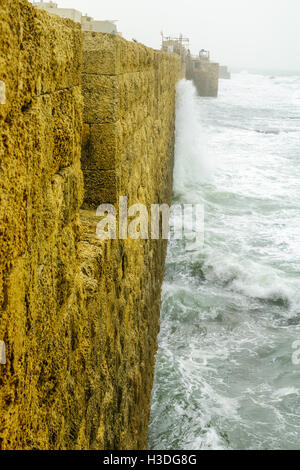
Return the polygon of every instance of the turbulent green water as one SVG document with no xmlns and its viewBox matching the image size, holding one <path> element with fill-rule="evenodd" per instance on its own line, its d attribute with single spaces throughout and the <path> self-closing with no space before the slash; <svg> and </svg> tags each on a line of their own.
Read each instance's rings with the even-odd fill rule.
<svg viewBox="0 0 300 470">
<path fill-rule="evenodd" d="M 292 362 L 293 344 L 300 336 L 300 77 L 271 77 L 242 73 L 233 76 L 232 81 L 222 81 L 218 100 L 196 98 L 191 82 L 181 81 L 178 90 L 174 203 L 203 203 L 205 208 L 205 247 L 191 245 L 186 241 L 170 241 L 168 252 L 161 316 L 161 323 L 149 437 L 149 449 L 300 449 L 300 365 Z"/>
</svg>

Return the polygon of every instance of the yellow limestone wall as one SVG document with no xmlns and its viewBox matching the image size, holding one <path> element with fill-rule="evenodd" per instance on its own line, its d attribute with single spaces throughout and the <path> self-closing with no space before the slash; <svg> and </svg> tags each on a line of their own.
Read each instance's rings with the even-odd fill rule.
<svg viewBox="0 0 300 470">
<path fill-rule="evenodd" d="M 163 274 L 166 243 L 161 241 L 135 241 L 129 240 L 100 242 L 95 235 L 95 207 L 101 202 L 114 202 L 121 195 L 127 195 L 130 202 L 170 202 L 172 183 L 175 84 L 180 73 L 180 59 L 110 35 L 88 33 L 84 40 L 83 69 L 84 121 L 82 164 L 85 181 L 84 210 L 79 210 L 83 200 L 83 181 L 80 160 L 83 103 L 81 89 L 82 43 L 80 26 L 38 10 L 24 0 L 2 0 L 0 7 L 0 78 L 6 85 L 6 104 L 0 105 L 0 338 L 6 345 L 7 363 L 0 366 L 0 449 L 139 449 L 146 445 L 154 360 L 159 326 L 160 291 Z"/>
<path fill-rule="evenodd" d="M 95 353 L 93 366 L 95 383 L 93 387 L 94 399 L 106 404 L 98 409 L 91 407 L 90 412 L 100 425 L 95 432 L 96 447 L 127 449 L 145 448 L 146 444 L 154 366 L 154 357 L 157 347 L 157 336 L 159 328 L 160 296 L 167 242 L 159 240 L 116 240 L 101 242 L 95 237 L 95 228 L 99 219 L 95 217 L 95 208 L 101 203 L 116 203 L 120 196 L 128 196 L 128 206 L 138 202 L 146 205 L 150 213 L 150 205 L 157 203 L 171 203 L 174 142 L 175 86 L 181 72 L 181 62 L 178 56 L 155 51 L 138 44 L 130 43 L 117 36 L 88 32 L 83 34 L 83 89 L 85 105 L 84 116 L 85 137 L 82 155 L 82 164 L 85 180 L 84 209 L 80 214 L 85 233 L 81 243 L 82 272 L 86 288 L 86 309 L 93 320 L 90 333 L 95 339 Z"/>
<path fill-rule="evenodd" d="M 36 9 L 26 1 L 2 0 L 0 6 L 0 78 L 6 85 L 6 103 L 0 106 L 0 337 L 6 343 L 7 363 L 0 366 L 0 449 L 29 448 L 48 448 L 69 446 L 72 439 L 72 415 L 79 406 L 74 376 L 76 353 L 73 348 L 72 331 L 79 328 L 76 300 L 77 285 L 80 279 L 77 264 L 77 248 L 79 233 L 79 209 L 83 195 L 82 174 L 80 166 L 82 115 L 81 74 L 81 28 L 70 21 L 51 16 Z"/>
</svg>

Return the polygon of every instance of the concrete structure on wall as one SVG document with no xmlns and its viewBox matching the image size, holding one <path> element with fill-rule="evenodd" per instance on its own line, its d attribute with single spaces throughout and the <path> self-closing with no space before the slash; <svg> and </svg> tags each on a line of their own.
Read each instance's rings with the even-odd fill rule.
<svg viewBox="0 0 300 470">
<path fill-rule="evenodd" d="M 189 74 L 189 78 L 193 80 L 199 96 L 206 97 L 218 97 L 219 68 L 219 64 L 212 62 L 207 58 L 203 59 L 200 55 L 199 57 L 191 58 L 189 60 L 189 68 L 188 66 Z"/>
<path fill-rule="evenodd" d="M 189 38 L 184 38 L 181 33 L 178 38 L 168 37 L 164 36 L 161 32 L 162 40 L 161 50 L 168 53 L 172 53 L 180 56 L 181 60 L 181 78 L 184 78 L 186 75 L 186 57 L 188 53 L 189 42 Z"/>
<path fill-rule="evenodd" d="M 187 53 L 187 51 L 189 47 L 189 40 L 188 38 L 184 38 L 182 34 L 179 37 L 175 38 L 169 37 L 165 37 L 161 32 L 162 38 L 162 48 L 161 46 L 162 51 L 170 53 L 174 53 L 180 56 L 184 59 Z"/>
<path fill-rule="evenodd" d="M 100 241 L 96 236 L 96 227 L 99 222 L 95 209 L 102 202 L 116 203 L 120 196 L 127 196 L 129 206 L 137 201 L 146 205 L 171 202 L 174 148 L 175 88 L 181 69 L 181 59 L 176 55 L 157 51 L 125 40 L 116 35 L 88 32 L 82 34 L 80 25 L 36 9 L 26 0 L 2 0 L 0 6 L 0 82 L 5 83 L 5 103 L 0 105 L 0 196 L 0 341 L 4 342 L 6 357 L 0 365 L 0 449 L 140 449 L 146 447 L 160 308 L 160 297 L 167 240 L 129 239 Z"/>
</svg>

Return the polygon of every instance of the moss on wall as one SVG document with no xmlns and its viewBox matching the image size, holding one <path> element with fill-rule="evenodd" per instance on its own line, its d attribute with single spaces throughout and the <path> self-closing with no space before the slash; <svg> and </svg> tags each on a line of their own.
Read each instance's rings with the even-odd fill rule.
<svg viewBox="0 0 300 470">
<path fill-rule="evenodd" d="M 0 79 L 6 83 L 6 105 L 0 105 L 0 237 L 0 339 L 6 343 L 7 363 L 0 366 L 0 449 L 139 449 L 146 445 L 154 362 L 159 324 L 160 294 L 166 249 L 166 241 L 130 240 L 100 242 L 95 235 L 95 207 L 101 202 L 116 202 L 119 195 L 128 195 L 129 204 L 137 202 L 148 204 L 171 201 L 174 134 L 175 84 L 180 74 L 180 59 L 113 36 L 97 33 L 85 33 L 83 57 L 80 25 L 33 8 L 27 1 L 2 0 L 0 8 Z M 82 134 L 82 163 L 85 179 L 84 209 L 79 211 L 83 198 L 83 181 L 80 160 Z M 81 71 L 83 61 L 84 112 L 81 88 Z"/>
</svg>

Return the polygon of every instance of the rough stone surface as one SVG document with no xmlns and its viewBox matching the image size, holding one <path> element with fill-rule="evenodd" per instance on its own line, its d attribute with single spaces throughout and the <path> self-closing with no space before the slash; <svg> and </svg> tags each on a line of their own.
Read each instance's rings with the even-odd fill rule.
<svg viewBox="0 0 300 470">
<path fill-rule="evenodd" d="M 170 188 L 170 180 L 162 182 L 156 175 L 157 170 L 162 178 L 166 177 L 162 173 L 166 167 L 170 167 L 170 156 L 173 152 L 175 85 L 181 75 L 181 61 L 179 56 L 153 50 L 139 44 L 129 42 L 115 35 L 91 32 L 83 32 L 84 65 L 83 72 L 83 93 L 85 105 L 84 114 L 84 140 L 82 156 L 82 165 L 85 183 L 84 208 L 95 208 L 101 203 L 117 201 L 119 195 L 127 194 L 131 197 L 136 195 L 138 187 L 143 187 L 147 173 L 148 186 L 151 182 L 150 172 L 155 172 L 156 183 Z M 112 171 L 115 171 L 114 196 L 108 189 L 112 189 Z M 129 190 L 128 185 L 138 185 Z M 167 162 L 161 162 L 161 158 L 166 158 Z M 155 197 L 152 203 L 157 202 Z M 138 183 L 137 178 L 142 178 Z"/>
<path fill-rule="evenodd" d="M 82 124 L 81 66 L 81 29 L 72 22 L 51 16 L 34 8 L 26 1 L 1 0 L 0 9 L 0 79 L 6 83 L 6 105 L 0 105 L 0 331 L 0 338 L 6 343 L 7 365 L 0 365 L 0 449 L 36 449 L 69 448 L 78 440 L 83 393 L 77 385 L 80 359 L 76 344 L 76 337 L 80 328 L 80 278 L 77 253 L 79 236 L 79 208 L 82 201 L 83 189 L 80 159 Z"/>
<path fill-rule="evenodd" d="M 6 104 L 0 106 L 0 337 L 6 346 L 6 365 L 0 365 L 0 449 L 140 449 L 146 446 L 154 363 L 159 325 L 160 295 L 166 249 L 166 241 L 126 240 L 99 241 L 94 234 L 99 219 L 95 215 L 95 207 L 102 202 L 115 203 L 120 195 L 127 195 L 129 204 L 139 202 L 147 204 L 171 201 L 174 136 L 175 84 L 180 74 L 180 59 L 113 36 L 99 33 L 86 33 L 81 56 L 82 35 L 79 25 L 36 9 L 25 0 L 2 0 L 0 7 L 0 78 L 6 85 Z M 81 64 L 83 59 L 84 126 L 82 122 Z M 83 181 L 81 165 L 85 176 L 84 210 L 79 211 L 83 200 Z"/>
<path fill-rule="evenodd" d="M 160 301 L 166 251 L 166 240 L 122 240 L 100 241 L 94 236 L 99 218 L 95 217 L 95 210 L 100 203 L 117 203 L 119 196 L 128 196 L 128 205 L 143 203 L 149 208 L 151 204 L 171 203 L 174 143 L 175 87 L 181 73 L 181 62 L 178 56 L 147 49 L 143 45 L 130 43 L 119 37 L 100 33 L 83 33 L 84 60 L 89 67 L 82 72 L 101 83 L 101 72 L 114 74 L 108 78 L 117 86 L 117 106 L 110 123 L 98 124 L 104 111 L 95 112 L 93 121 L 85 119 L 85 136 L 82 154 L 82 164 L 85 182 L 84 210 L 80 211 L 83 233 L 80 249 L 82 272 L 86 294 L 86 310 L 90 312 L 89 317 L 94 319 L 92 327 L 97 344 L 94 354 L 94 371 L 101 370 L 98 384 L 93 390 L 93 400 L 104 405 L 93 411 L 94 420 L 97 424 L 93 446 L 101 449 L 140 449 L 146 447 L 152 385 L 159 324 Z M 95 100 L 89 89 L 82 86 L 86 105 Z M 96 89 L 96 93 L 102 96 L 102 106 L 106 108 L 106 87 Z M 108 90 L 108 103 L 112 90 Z"/>
</svg>

